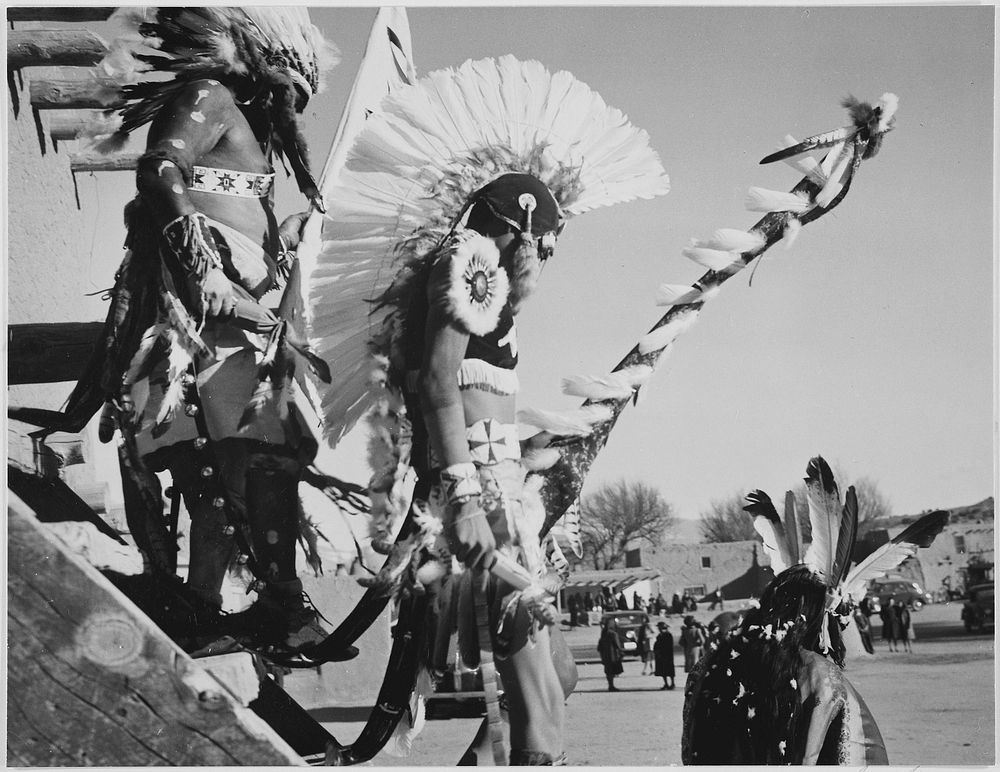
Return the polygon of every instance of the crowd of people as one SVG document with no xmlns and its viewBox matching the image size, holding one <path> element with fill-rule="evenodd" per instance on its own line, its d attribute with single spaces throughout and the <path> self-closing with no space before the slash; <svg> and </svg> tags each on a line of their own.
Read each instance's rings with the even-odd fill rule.
<svg viewBox="0 0 1000 772">
<path fill-rule="evenodd" d="M 571 627 L 590 625 L 590 613 L 605 613 L 611 611 L 635 610 L 655 616 L 667 616 L 685 614 L 698 611 L 698 600 L 691 592 L 675 593 L 669 602 L 661 592 L 647 598 L 634 592 L 630 602 L 623 592 L 613 593 L 609 587 L 604 587 L 602 591 L 594 593 L 589 591 L 569 595 L 566 600 L 566 608 L 569 614 L 569 623 Z M 721 592 L 717 590 L 711 597 L 709 609 L 714 611 L 717 606 L 724 608 Z"/>
</svg>

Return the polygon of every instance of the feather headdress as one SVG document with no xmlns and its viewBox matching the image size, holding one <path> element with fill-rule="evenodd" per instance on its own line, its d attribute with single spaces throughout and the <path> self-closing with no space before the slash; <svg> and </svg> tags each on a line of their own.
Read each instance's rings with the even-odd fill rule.
<svg viewBox="0 0 1000 772">
<path fill-rule="evenodd" d="M 786 495 L 784 523 L 780 518 L 770 498 L 762 491 L 756 490 L 747 495 L 748 504 L 744 508 L 753 518 L 754 529 L 761 535 L 765 552 L 769 555 L 774 572 L 778 574 L 800 563 L 804 563 L 825 582 L 829 590 L 828 611 L 833 612 L 845 601 L 855 602 L 861 598 L 869 581 L 893 569 L 920 547 L 927 547 L 948 522 L 948 512 L 939 511 L 924 516 L 851 569 L 851 561 L 858 530 L 859 505 L 854 486 L 848 488 L 842 501 L 834 475 L 828 464 L 820 455 L 809 461 L 805 478 L 812 540 L 802 558 L 795 510 L 794 495 L 790 492 Z"/>
<path fill-rule="evenodd" d="M 457 224 L 474 193 L 505 173 L 531 174 L 548 188 L 566 219 L 601 206 L 667 193 L 669 181 L 646 133 L 631 125 L 622 112 L 605 104 L 602 98 L 567 72 L 549 73 L 540 63 L 507 57 L 467 62 L 456 69 L 442 70 L 393 91 L 369 119 L 350 150 L 338 185 L 327 193 L 322 249 L 310 276 L 310 332 L 325 359 L 336 364 L 336 380 L 321 392 L 326 438 L 334 445 L 379 398 L 372 388 L 373 350 L 388 364 L 390 386 L 395 368 L 393 345 L 403 326 L 402 312 L 415 274 Z"/>
<path fill-rule="evenodd" d="M 282 154 L 294 170 L 300 189 L 313 196 L 316 186 L 308 169 L 305 142 L 292 117 L 297 100 L 319 92 L 321 71 L 336 64 L 340 54 L 311 22 L 305 7 L 235 7 L 209 6 L 205 7 L 164 7 L 155 9 L 155 15 L 131 14 L 146 50 L 142 51 L 127 37 L 117 41 L 101 66 L 106 75 L 123 83 L 119 91 L 126 101 L 114 132 L 96 146 L 106 152 L 123 145 L 132 131 L 151 121 L 190 80 L 208 78 L 234 86 L 254 98 L 263 95 L 269 100 L 268 108 L 274 127 L 272 138 L 276 151 Z M 173 78 L 158 77 L 135 82 L 142 73 L 169 73 Z"/>
</svg>

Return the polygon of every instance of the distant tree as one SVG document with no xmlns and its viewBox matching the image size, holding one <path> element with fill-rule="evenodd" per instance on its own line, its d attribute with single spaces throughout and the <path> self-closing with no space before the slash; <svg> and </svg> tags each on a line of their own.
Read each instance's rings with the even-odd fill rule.
<svg viewBox="0 0 1000 772">
<path fill-rule="evenodd" d="M 726 498 L 711 501 L 708 507 L 700 513 L 699 530 L 704 543 L 744 541 L 759 538 L 752 524 L 752 518 L 742 509 L 746 504 L 746 491 L 739 491 Z"/>
<path fill-rule="evenodd" d="M 626 551 L 636 541 L 644 541 L 654 547 L 660 544 L 665 534 L 675 523 L 675 515 L 671 506 L 656 489 L 642 482 L 621 480 L 604 485 L 582 499 L 580 507 L 581 533 L 585 559 L 596 569 L 616 568 L 623 561 Z"/>
</svg>

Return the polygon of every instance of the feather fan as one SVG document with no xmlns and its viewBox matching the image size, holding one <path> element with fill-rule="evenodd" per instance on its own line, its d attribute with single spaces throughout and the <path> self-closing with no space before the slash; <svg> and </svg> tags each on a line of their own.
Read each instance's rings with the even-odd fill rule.
<svg viewBox="0 0 1000 772">
<path fill-rule="evenodd" d="M 772 568 L 775 574 L 780 573 L 795 564 L 789 551 L 787 534 L 770 497 L 763 490 L 754 490 L 745 497 L 749 503 L 743 509 L 753 516 L 753 525 L 758 534 L 762 537 L 764 548 L 770 558 Z"/>
<path fill-rule="evenodd" d="M 883 575 L 899 565 L 908 557 L 914 555 L 919 547 L 928 547 L 948 523 L 949 515 L 947 511 L 939 510 L 923 516 L 887 543 L 877 549 L 847 574 L 842 586 L 842 596 L 852 600 L 860 600 L 864 595 L 868 582 L 872 579 Z"/>
<path fill-rule="evenodd" d="M 840 534 L 843 509 L 840 502 L 839 491 L 831 469 L 825 460 L 820 456 L 815 456 L 807 465 L 806 485 L 812 540 L 805 554 L 805 562 L 831 584 L 835 584 L 838 577 L 834 576 L 833 568 L 838 535 Z"/>
</svg>

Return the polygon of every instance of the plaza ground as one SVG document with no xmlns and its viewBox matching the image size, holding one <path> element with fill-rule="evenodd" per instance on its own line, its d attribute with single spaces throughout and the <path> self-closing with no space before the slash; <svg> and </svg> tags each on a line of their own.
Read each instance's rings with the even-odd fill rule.
<svg viewBox="0 0 1000 772">
<path fill-rule="evenodd" d="M 912 653 L 890 653 L 879 639 L 878 617 L 873 617 L 876 655 L 849 660 L 847 677 L 855 684 L 878 721 L 893 766 L 936 765 L 991 765 L 995 764 L 994 673 L 994 633 L 966 634 L 960 622 L 961 603 L 932 605 L 912 615 L 917 638 Z M 596 643 L 598 632 L 594 627 L 566 630 L 566 637 L 578 661 L 580 682 L 567 704 L 566 750 L 570 766 L 646 766 L 679 765 L 684 676 L 680 651 L 677 655 L 677 690 L 661 691 L 662 680 L 641 674 L 641 663 L 633 659 L 625 662 L 625 673 L 616 680 L 619 692 L 609 693 L 601 665 L 588 652 Z M 480 723 L 480 718 L 453 718 L 428 721 L 408 758 L 393 758 L 381 752 L 369 766 L 453 766 Z M 323 724 L 343 743 L 352 741 L 362 729 L 363 711 L 346 712 Z M 715 613 L 700 610 L 698 618 L 707 622 Z M 676 640 L 680 619 L 669 619 Z"/>
</svg>

